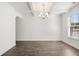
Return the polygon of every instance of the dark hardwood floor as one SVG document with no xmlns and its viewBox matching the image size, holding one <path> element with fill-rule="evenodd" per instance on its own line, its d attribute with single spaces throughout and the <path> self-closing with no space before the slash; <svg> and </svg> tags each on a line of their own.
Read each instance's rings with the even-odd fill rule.
<svg viewBox="0 0 79 59">
<path fill-rule="evenodd" d="M 58 42 L 46 41 L 28 41 L 24 42 L 16 42 L 16 46 L 11 49 L 1 56 L 78 56 L 79 54 L 79 50 L 72 47 L 62 42 Z"/>
</svg>

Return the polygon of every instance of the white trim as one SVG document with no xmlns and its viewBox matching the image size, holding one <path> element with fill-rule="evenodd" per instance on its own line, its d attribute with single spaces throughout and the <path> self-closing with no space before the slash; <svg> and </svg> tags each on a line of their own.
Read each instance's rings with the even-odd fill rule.
<svg viewBox="0 0 79 59">
<path fill-rule="evenodd" d="M 62 41 L 59 39 L 53 39 L 55 40 L 51 39 L 18 39 L 15 41 Z"/>
</svg>

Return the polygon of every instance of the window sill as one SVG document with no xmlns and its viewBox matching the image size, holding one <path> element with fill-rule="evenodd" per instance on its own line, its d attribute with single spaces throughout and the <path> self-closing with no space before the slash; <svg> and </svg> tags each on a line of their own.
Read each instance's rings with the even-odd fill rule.
<svg viewBox="0 0 79 59">
<path fill-rule="evenodd" d="M 75 39 L 79 40 L 79 38 L 74 36 L 70 36 L 67 38 Z"/>
</svg>

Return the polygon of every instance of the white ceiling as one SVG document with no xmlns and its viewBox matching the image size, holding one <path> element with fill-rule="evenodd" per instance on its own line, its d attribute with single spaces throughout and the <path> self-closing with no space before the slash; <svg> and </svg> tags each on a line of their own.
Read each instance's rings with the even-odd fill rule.
<svg viewBox="0 0 79 59">
<path fill-rule="evenodd" d="M 48 8 L 47 10 L 48 12 L 50 8 L 50 14 L 60 14 L 64 12 L 67 12 L 69 8 L 71 8 L 74 4 L 71 2 L 49 2 L 51 3 L 46 3 L 46 5 L 53 5 L 51 6 L 46 7 Z M 33 4 L 29 5 L 28 6 L 28 2 L 10 2 L 9 4 L 18 12 L 24 15 L 31 15 L 32 14 L 33 16 L 33 10 L 35 9 L 31 10 L 31 6 L 32 7 L 31 5 Z M 32 5 L 38 5 L 36 6 L 38 7 L 34 10 L 36 11 L 41 9 L 40 5 L 41 5 L 40 1 L 38 4 L 38 2 Z M 34 6 L 34 8 L 35 8 L 35 7 Z"/>
<path fill-rule="evenodd" d="M 60 14 L 68 11 L 71 7 L 75 5 L 77 3 L 67 2 L 55 2 L 55 3 L 51 11 L 51 13 L 56 14 Z"/>
<path fill-rule="evenodd" d="M 31 15 L 30 12 L 29 7 L 28 9 L 27 3 L 23 2 L 9 2 L 10 5 L 18 12 L 23 15 L 28 15 L 26 14 Z"/>
<path fill-rule="evenodd" d="M 32 10 L 36 12 L 40 12 L 44 10 L 42 10 L 43 8 L 42 4 L 43 5 L 44 3 L 45 11 L 49 12 L 51 7 L 53 6 L 50 6 L 54 3 L 48 2 L 41 3 L 39 2 L 34 2 L 30 5 L 32 6 Z"/>
</svg>

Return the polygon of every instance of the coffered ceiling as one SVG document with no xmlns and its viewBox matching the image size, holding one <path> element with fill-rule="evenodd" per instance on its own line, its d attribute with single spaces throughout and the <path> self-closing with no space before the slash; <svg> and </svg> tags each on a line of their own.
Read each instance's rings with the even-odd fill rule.
<svg viewBox="0 0 79 59">
<path fill-rule="evenodd" d="M 42 11 L 43 7 L 42 8 L 43 3 L 45 4 L 45 8 L 47 8 L 45 10 L 51 14 L 54 14 L 52 15 L 56 14 L 60 14 L 68 11 L 73 5 L 78 4 L 76 3 L 70 2 L 9 2 L 9 3 L 15 10 L 21 14 L 26 15 L 30 15 L 35 16 L 35 13 L 37 16 L 38 13 Z"/>
</svg>

